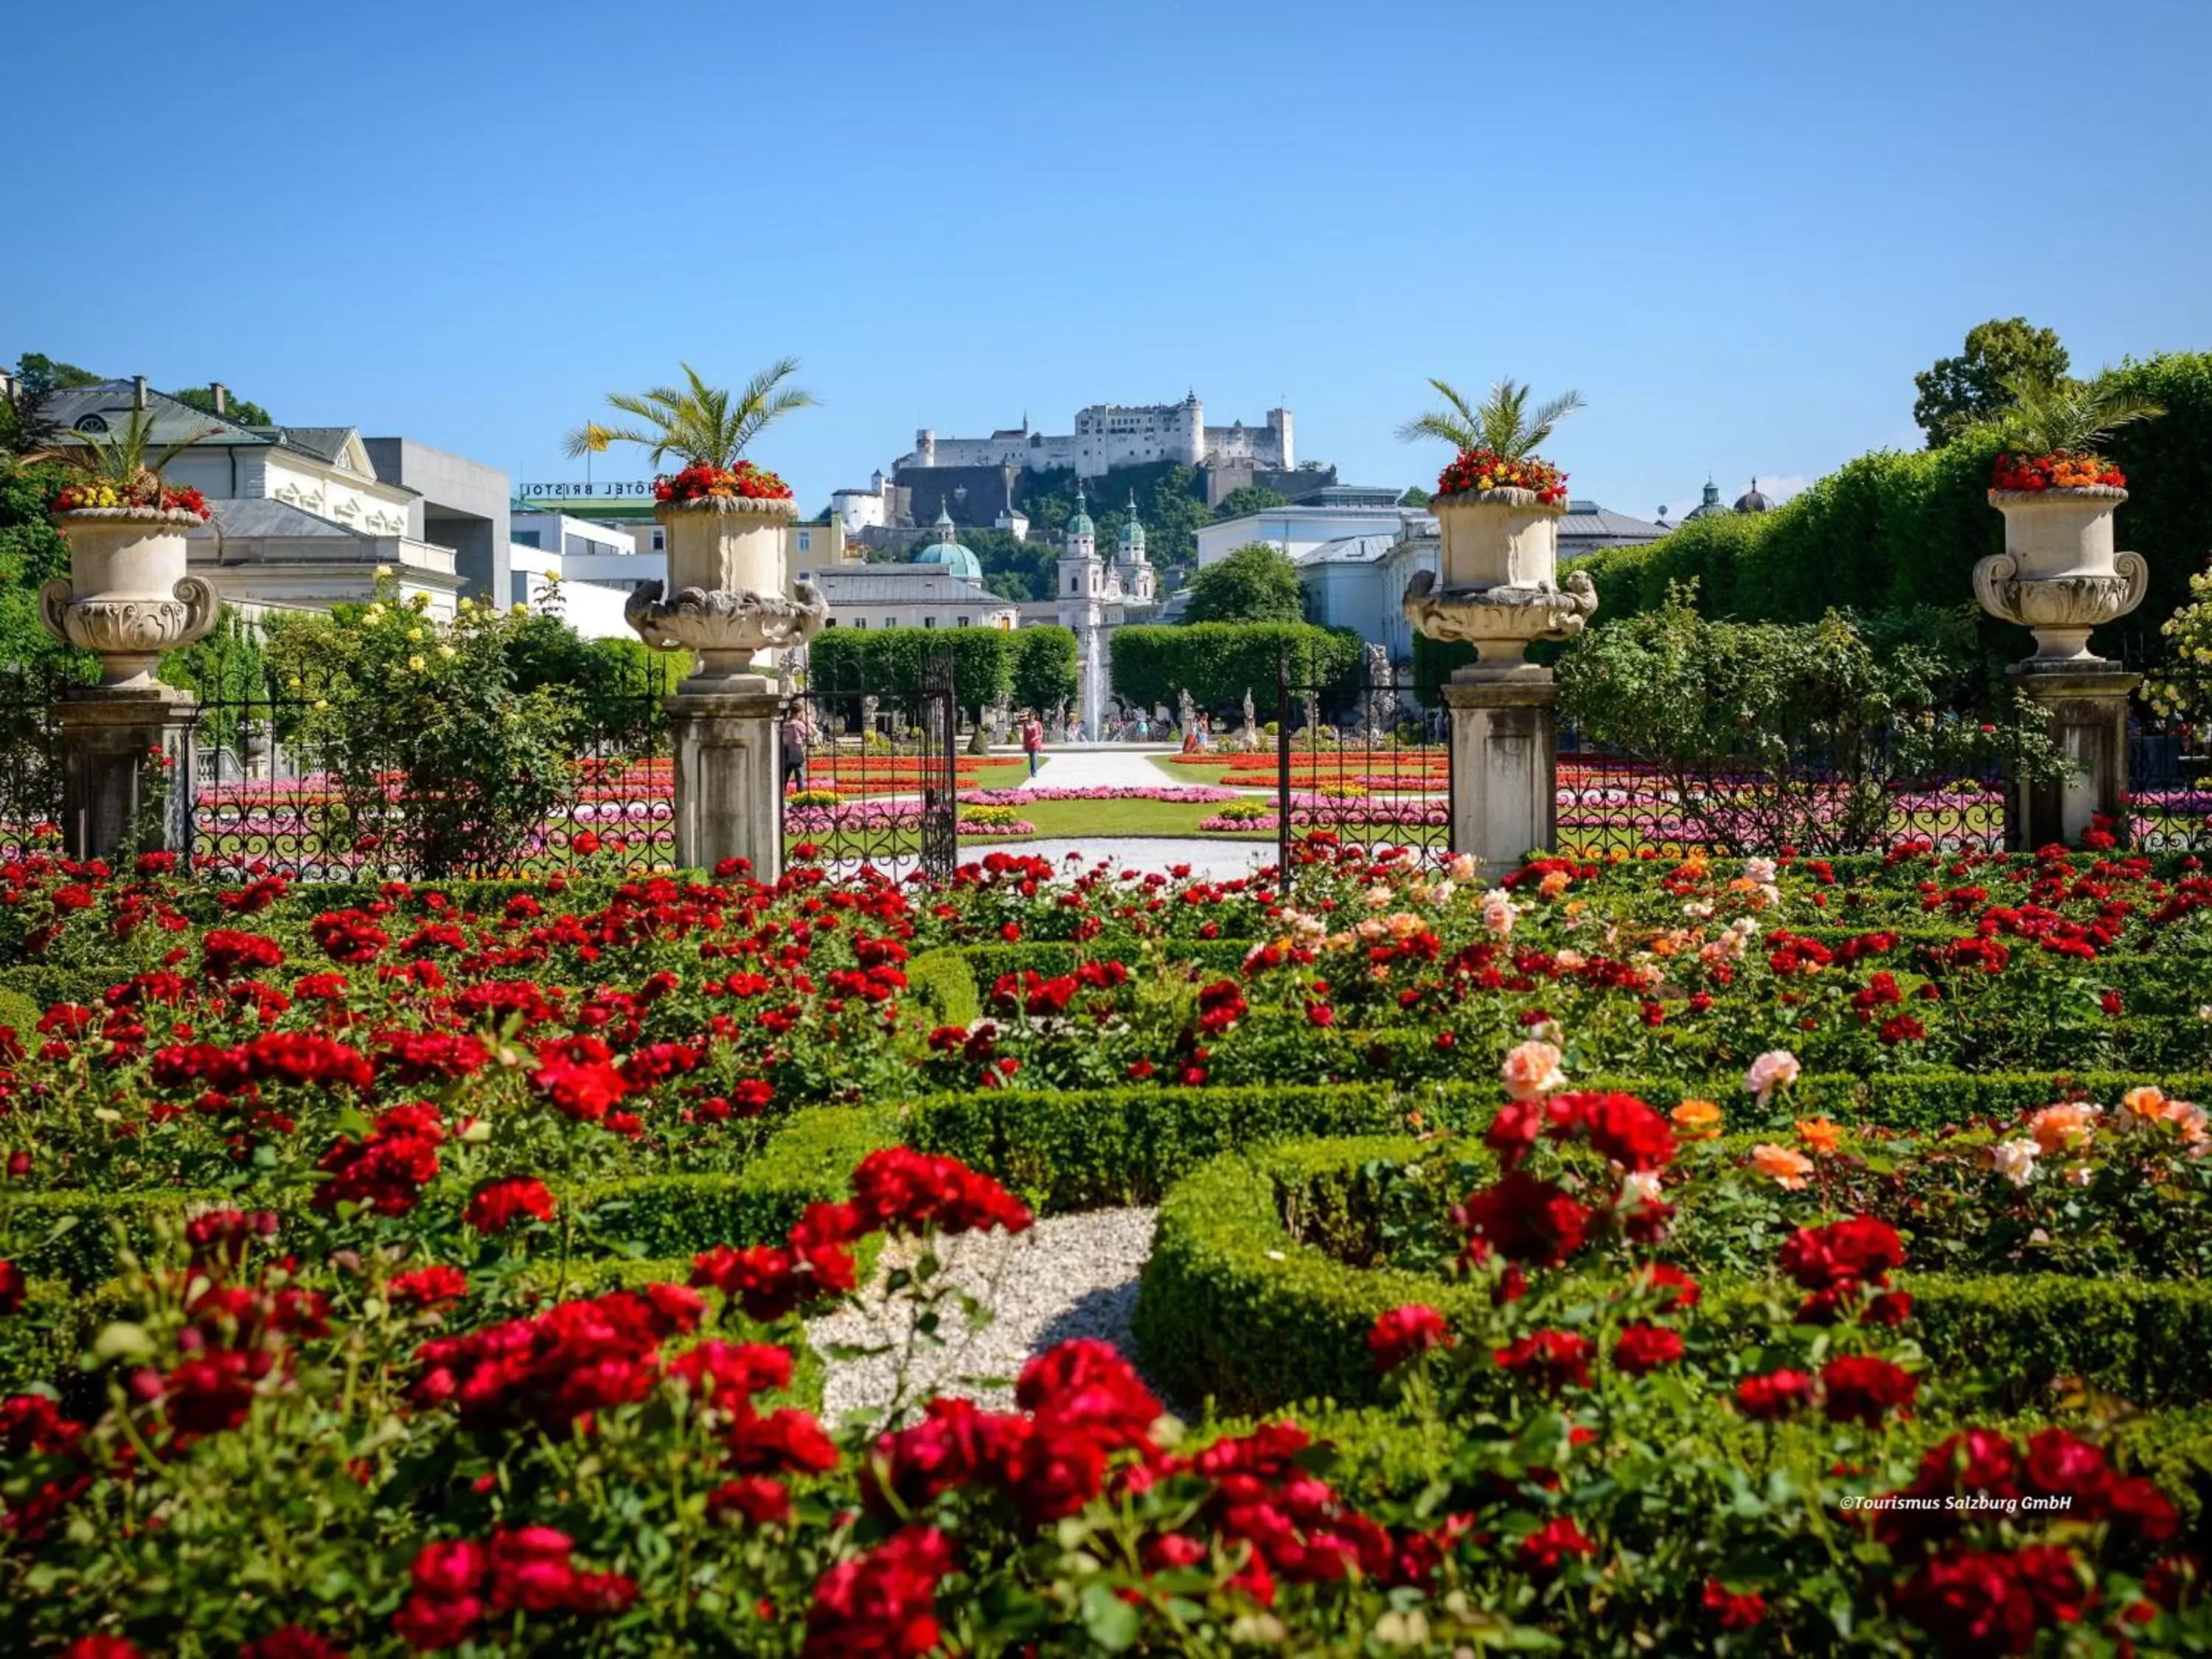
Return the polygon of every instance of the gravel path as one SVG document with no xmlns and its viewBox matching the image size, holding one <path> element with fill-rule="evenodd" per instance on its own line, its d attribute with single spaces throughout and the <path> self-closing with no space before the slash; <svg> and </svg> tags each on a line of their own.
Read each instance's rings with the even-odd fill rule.
<svg viewBox="0 0 2212 1659">
<path fill-rule="evenodd" d="M 995 1310 L 993 1322 L 972 1333 L 955 1306 L 943 1310 L 944 1346 L 919 1343 L 913 1350 L 905 1392 L 909 1402 L 937 1394 L 961 1395 L 994 1407 L 1010 1407 L 1012 1382 L 1027 1358 L 1072 1337 L 1094 1337 L 1109 1341 L 1134 1360 L 1129 1323 L 1154 1231 L 1155 1211 L 1133 1206 L 1045 1218 L 1018 1237 L 995 1232 L 948 1240 L 940 1254 L 953 1282 Z M 823 1417 L 833 1424 L 852 1411 L 879 1412 L 893 1400 L 901 1352 L 908 1335 L 911 1303 L 885 1304 L 882 1274 L 915 1257 L 910 1241 L 896 1241 L 885 1249 L 876 1282 L 864 1290 L 860 1306 L 809 1323 L 808 1338 L 818 1351 L 834 1345 L 891 1346 L 894 1352 L 830 1364 Z"/>
</svg>

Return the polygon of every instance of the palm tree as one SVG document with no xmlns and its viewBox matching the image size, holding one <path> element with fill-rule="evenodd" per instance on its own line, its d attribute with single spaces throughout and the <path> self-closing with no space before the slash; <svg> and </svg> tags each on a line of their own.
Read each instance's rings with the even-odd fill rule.
<svg viewBox="0 0 2212 1659">
<path fill-rule="evenodd" d="M 2109 368 L 2087 381 L 2028 374 L 2015 375 L 2002 383 L 2012 402 L 1994 422 L 1997 431 L 2009 446 L 2023 453 L 2036 455 L 2060 453 L 2092 453 L 2099 443 L 2121 427 L 2164 415 L 2163 406 L 2124 392 Z"/>
<path fill-rule="evenodd" d="M 55 435 L 64 439 L 23 458 L 26 462 L 56 461 L 90 483 L 112 486 L 123 494 L 161 488 L 163 469 L 180 453 L 204 437 L 215 435 L 221 429 L 211 426 L 155 452 L 152 442 L 153 416 L 149 410 L 134 407 L 122 431 L 96 434 L 76 431 Z"/>
<path fill-rule="evenodd" d="M 1397 434 L 1402 441 L 1438 438 L 1462 451 L 1486 448 L 1506 459 L 1520 459 L 1532 454 L 1547 439 L 1559 421 L 1585 405 L 1578 392 L 1570 390 L 1528 413 L 1528 403 L 1534 389 L 1508 378 L 1496 383 L 1479 405 L 1473 405 L 1448 382 L 1432 378 L 1430 383 L 1449 405 L 1448 410 L 1431 411 L 1401 425 Z"/>
<path fill-rule="evenodd" d="M 632 442 L 646 447 L 655 467 L 672 453 L 689 463 L 725 469 L 734 466 L 745 447 L 772 422 L 795 410 L 812 406 L 817 401 L 801 389 L 777 389 L 798 368 L 797 359 L 783 358 L 756 374 L 734 398 L 726 389 L 709 386 L 688 363 L 682 366 L 688 384 L 681 387 L 657 387 L 641 394 L 611 393 L 606 399 L 610 406 L 637 424 L 602 426 L 588 422 L 568 435 L 565 449 L 571 458 L 601 452 L 610 441 Z"/>
</svg>

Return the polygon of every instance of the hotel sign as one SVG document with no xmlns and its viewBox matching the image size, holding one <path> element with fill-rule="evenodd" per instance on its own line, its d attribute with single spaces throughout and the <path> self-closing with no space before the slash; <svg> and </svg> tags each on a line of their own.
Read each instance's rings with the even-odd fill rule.
<svg viewBox="0 0 2212 1659">
<path fill-rule="evenodd" d="M 599 481 L 593 482 L 525 483 L 519 485 L 519 495 L 524 499 L 569 500 L 618 500 L 652 499 L 654 488 L 650 481 Z"/>
</svg>

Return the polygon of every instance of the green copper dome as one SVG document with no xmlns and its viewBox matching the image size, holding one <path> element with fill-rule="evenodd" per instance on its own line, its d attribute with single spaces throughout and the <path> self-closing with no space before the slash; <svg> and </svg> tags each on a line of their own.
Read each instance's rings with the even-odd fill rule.
<svg viewBox="0 0 2212 1659">
<path fill-rule="evenodd" d="M 983 574 L 977 555 L 954 538 L 954 526 L 948 510 L 942 507 L 934 526 L 937 538 L 915 553 L 913 563 L 944 568 L 952 574 L 980 580 Z"/>
<path fill-rule="evenodd" d="M 1076 510 L 1067 524 L 1066 532 L 1068 537 L 1095 537 L 1095 526 L 1086 511 L 1084 493 L 1079 484 Z"/>
<path fill-rule="evenodd" d="M 1146 551 L 1146 532 L 1138 515 L 1137 505 L 1133 489 L 1130 494 L 1127 519 L 1120 534 L 1119 544 L 1126 562 L 1143 561 Z"/>
</svg>

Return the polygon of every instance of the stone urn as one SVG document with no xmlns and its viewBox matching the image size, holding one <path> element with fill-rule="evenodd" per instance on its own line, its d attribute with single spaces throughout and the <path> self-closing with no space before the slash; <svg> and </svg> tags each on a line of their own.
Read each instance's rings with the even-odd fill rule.
<svg viewBox="0 0 2212 1659">
<path fill-rule="evenodd" d="M 1565 641 L 1580 633 L 1597 606 L 1596 593 L 1587 574 L 1571 572 L 1563 586 L 1557 579 L 1557 524 L 1566 510 L 1563 503 L 1543 503 L 1534 491 L 1509 488 L 1438 496 L 1431 504 L 1441 530 L 1441 573 L 1417 573 L 1402 598 L 1402 613 L 1416 629 L 1432 640 L 1469 642 L 1477 647 L 1479 673 L 1538 672 L 1525 659 L 1526 647 L 1538 641 Z"/>
<path fill-rule="evenodd" d="M 46 582 L 39 595 L 41 623 L 52 636 L 102 658 L 102 689 L 136 690 L 155 689 L 154 672 L 163 653 L 192 642 L 207 635 L 220 612 L 219 596 L 210 581 L 187 574 L 187 532 L 204 522 L 196 512 L 147 507 L 75 508 L 54 514 L 52 520 L 70 544 L 70 575 Z"/>
<path fill-rule="evenodd" d="M 828 604 L 812 583 L 787 581 L 785 555 L 785 527 L 798 514 L 790 498 L 719 497 L 659 504 L 655 517 L 666 531 L 667 581 L 642 585 L 626 603 L 625 617 L 647 644 L 659 649 L 689 648 L 697 659 L 696 672 L 679 688 L 687 694 L 730 689 L 750 676 L 758 650 L 803 647 L 827 621 Z"/>
<path fill-rule="evenodd" d="M 2029 491 L 1990 489 L 1988 499 L 2005 519 L 2005 552 L 1979 560 L 1972 574 L 1977 600 L 1990 615 L 2032 629 L 2037 649 L 2021 666 L 2029 670 L 2098 666 L 2102 661 L 2088 651 L 2091 631 L 2136 609 L 2149 585 L 2147 562 L 2137 553 L 2114 550 L 2114 512 L 2128 497 L 2126 489 L 2106 485 Z"/>
</svg>

